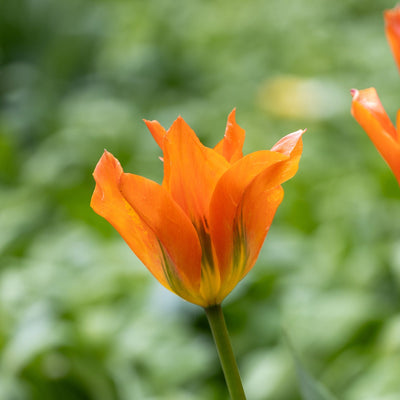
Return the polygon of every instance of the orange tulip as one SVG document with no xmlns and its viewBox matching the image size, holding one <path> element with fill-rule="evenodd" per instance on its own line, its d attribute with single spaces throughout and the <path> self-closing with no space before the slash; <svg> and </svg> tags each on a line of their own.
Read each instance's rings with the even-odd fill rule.
<svg viewBox="0 0 400 400">
<path fill-rule="evenodd" d="M 277 209 L 283 198 L 283 190 L 280 185 L 296 173 L 302 150 L 302 129 L 281 139 L 271 150 L 258 151 L 243 157 L 242 150 L 245 132 L 235 122 L 235 109 L 229 116 L 224 138 L 212 149 L 202 145 L 196 135 L 180 116 L 167 131 L 156 121 L 144 121 L 163 153 L 164 175 L 162 186 L 141 176 L 124 173 L 120 164 L 109 152 L 105 151 L 94 171 L 96 186 L 91 202 L 91 207 L 114 226 L 137 256 L 162 285 L 186 300 L 204 307 L 218 305 L 248 272 L 254 264 Z"/>
<path fill-rule="evenodd" d="M 400 113 L 397 114 L 397 129 L 393 124 L 384 109 L 374 87 L 359 91 L 354 88 L 351 92 L 353 98 L 351 112 L 354 117 L 366 132 L 395 175 L 400 186 Z M 384 15 L 385 23 L 385 29 L 388 40 L 398 67 L 400 70 L 400 6 L 393 9 L 385 11 Z"/>
</svg>

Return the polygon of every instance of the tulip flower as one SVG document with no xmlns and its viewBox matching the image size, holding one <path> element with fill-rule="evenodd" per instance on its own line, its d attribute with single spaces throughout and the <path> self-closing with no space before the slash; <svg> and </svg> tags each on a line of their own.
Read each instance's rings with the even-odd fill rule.
<svg viewBox="0 0 400 400">
<path fill-rule="evenodd" d="M 369 88 L 359 91 L 354 88 L 351 92 L 353 97 L 351 111 L 352 115 L 366 132 L 377 149 L 392 170 L 400 186 L 400 113 L 397 114 L 397 129 L 393 124 L 384 109 L 375 88 Z M 398 67 L 400 70 L 400 6 L 391 10 L 387 10 L 384 14 L 386 35 L 388 40 Z"/>
<path fill-rule="evenodd" d="M 144 121 L 163 153 L 164 177 L 161 185 L 141 176 L 125 173 L 117 159 L 106 150 L 94 170 L 96 185 L 91 202 L 91 207 L 114 226 L 137 256 L 161 284 L 187 301 L 204 307 L 218 352 L 230 396 L 234 400 L 244 400 L 245 395 L 220 304 L 229 293 L 254 265 L 275 213 L 283 198 L 282 184 L 296 173 L 302 150 L 302 130 L 289 134 L 275 144 L 271 150 L 262 150 L 243 156 L 242 149 L 245 133 L 235 121 L 235 109 L 229 115 L 224 138 L 212 149 L 202 145 L 196 135 L 180 116 L 167 131 L 156 121 Z"/>
<path fill-rule="evenodd" d="M 225 136 L 214 149 L 203 146 L 196 135 L 180 116 L 167 131 L 156 121 L 144 121 L 163 153 L 164 177 L 162 185 L 137 175 L 125 173 L 117 159 L 110 153 L 105 151 L 94 171 L 96 186 L 91 202 L 91 207 L 114 226 L 137 256 L 161 284 L 187 301 L 205 307 L 220 304 L 223 300 L 254 265 L 275 213 L 283 197 L 282 183 L 290 178 L 296 173 L 302 149 L 302 129 L 281 139 L 271 150 L 261 150 L 243 157 L 242 150 L 245 132 L 235 121 L 235 110 L 229 115 Z"/>
</svg>

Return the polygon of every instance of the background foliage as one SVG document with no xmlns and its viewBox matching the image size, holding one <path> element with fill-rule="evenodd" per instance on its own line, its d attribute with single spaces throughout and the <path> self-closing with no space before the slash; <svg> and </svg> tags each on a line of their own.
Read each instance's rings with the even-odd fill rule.
<svg viewBox="0 0 400 400">
<path fill-rule="evenodd" d="M 285 196 L 255 268 L 225 302 L 225 312 L 249 399 L 300 399 L 293 362 L 281 335 L 284 327 L 309 370 L 341 400 L 398 400 L 400 391 L 400 315 L 398 309 L 400 293 L 399 188 L 389 169 L 350 114 L 350 88 L 375 86 L 393 119 L 400 103 L 398 74 L 384 35 L 382 11 L 395 5 L 393 1 L 240 0 L 145 0 L 0 0 L 0 398 L 6 400 L 86 399 L 107 400 L 181 400 L 224 399 L 227 394 L 203 311 L 166 292 L 148 273 L 112 228 L 88 207 L 94 184 L 91 174 L 105 147 L 121 160 L 124 169 L 159 181 L 163 178 L 160 152 L 140 119 L 157 119 L 167 128 L 180 113 L 209 147 L 215 145 L 223 135 L 227 114 L 237 106 L 237 121 L 247 130 L 245 153 L 271 147 L 282 135 L 307 126 L 303 156 L 297 176 L 285 185 Z"/>
</svg>

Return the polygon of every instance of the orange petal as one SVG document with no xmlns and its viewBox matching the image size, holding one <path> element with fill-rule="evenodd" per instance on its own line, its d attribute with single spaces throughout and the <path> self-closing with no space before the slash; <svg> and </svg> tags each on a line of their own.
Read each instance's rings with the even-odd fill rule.
<svg viewBox="0 0 400 400">
<path fill-rule="evenodd" d="M 394 57 L 400 71 L 400 5 L 392 9 L 384 11 L 385 29 L 386 35 Z"/>
<path fill-rule="evenodd" d="M 132 208 L 151 231 L 165 250 L 165 254 L 171 262 L 166 272 L 167 280 L 174 291 L 181 296 L 184 291 L 197 293 L 200 286 L 201 272 L 201 250 L 199 242 L 194 226 L 182 210 L 173 200 L 167 191 L 160 185 L 150 180 L 140 176 L 124 173 L 120 179 L 120 190 L 123 196 Z"/>
<path fill-rule="evenodd" d="M 111 223 L 124 239 L 132 250 L 158 280 L 165 286 L 170 288 L 167 282 L 159 261 L 159 246 L 155 236 L 130 206 L 119 191 L 119 183 L 123 170 L 118 160 L 110 153 L 105 151 L 97 165 L 93 174 L 96 182 L 96 186 L 91 201 L 91 206 L 94 211 Z"/>
<path fill-rule="evenodd" d="M 222 283 L 217 301 L 219 303 L 229 294 L 243 277 L 248 273 L 255 263 L 271 224 L 277 209 L 283 198 L 283 190 L 280 185 L 270 190 L 266 189 L 258 177 L 246 188 L 236 218 L 237 226 L 234 247 L 234 256 L 231 261 L 231 266 L 225 272 L 225 276 L 221 279 Z"/>
<path fill-rule="evenodd" d="M 202 145 L 196 135 L 180 116 L 173 124 L 166 134 L 164 141 L 164 178 L 163 185 L 171 194 L 173 198 L 195 224 L 204 223 L 204 218 L 207 218 L 210 199 L 217 181 L 229 166 L 229 163 L 220 155 L 215 151 Z"/>
<path fill-rule="evenodd" d="M 236 108 L 229 114 L 224 137 L 215 147 L 214 150 L 221 154 L 225 159 L 231 163 L 233 163 L 243 157 L 242 149 L 244 142 L 245 136 L 245 132 L 236 122 L 235 118 Z"/>
<path fill-rule="evenodd" d="M 278 141 L 271 149 L 271 151 L 275 151 L 291 157 L 291 158 L 296 157 L 301 155 L 302 151 L 302 142 L 301 137 L 307 130 L 299 130 L 287 135 Z"/>
<path fill-rule="evenodd" d="M 385 111 L 374 88 L 359 91 L 354 89 L 352 93 L 353 98 L 351 112 L 354 117 L 368 135 L 379 152 L 391 168 L 400 184 L 400 148 L 399 139 L 396 130 Z"/>
<path fill-rule="evenodd" d="M 152 121 L 144 120 L 145 123 L 153 137 L 156 142 L 163 151 L 163 143 L 166 132 L 164 128 L 162 126 L 158 121 Z"/>
<path fill-rule="evenodd" d="M 277 165 L 276 171 L 270 169 L 270 171 L 265 171 L 266 175 L 264 178 L 259 177 L 269 184 L 270 188 L 274 183 L 274 178 L 280 184 L 292 178 L 296 173 L 298 169 L 298 163 L 299 163 L 303 148 L 302 136 L 307 130 L 299 130 L 287 135 L 276 143 L 271 150 L 274 151 L 279 152 L 290 157 L 287 161 Z"/>
<path fill-rule="evenodd" d="M 245 239 L 247 243 L 247 254 L 248 258 L 241 279 L 247 274 L 254 264 L 257 258 L 276 211 L 283 198 L 283 191 L 280 185 L 295 175 L 297 171 L 302 149 L 302 145 L 301 134 L 305 131 L 299 131 L 287 136 L 287 140 L 297 140 L 297 144 L 294 146 L 289 159 L 275 164 L 266 169 L 255 178 L 247 187 L 242 197 L 238 210 L 243 221 L 245 234 Z"/>
<path fill-rule="evenodd" d="M 397 135 L 395 128 L 387 114 L 381 102 L 374 87 L 358 91 L 359 90 L 353 89 L 351 93 L 353 97 L 351 113 L 354 117 L 367 132 L 373 142 L 382 140 L 382 136 L 390 136 L 394 139 L 396 139 Z M 364 125 L 368 127 L 368 132 Z"/>
<path fill-rule="evenodd" d="M 244 196 L 248 189 L 250 193 L 263 193 L 272 190 L 294 175 L 297 169 L 302 147 L 301 135 L 305 131 L 299 131 L 288 135 L 273 147 L 281 151 L 264 151 L 252 153 L 235 163 L 222 177 L 216 187 L 210 207 L 210 230 L 218 260 L 222 283 L 231 273 L 232 267 L 242 270 L 238 275 L 235 271 L 235 276 L 243 276 L 244 271 L 247 267 L 249 255 L 253 252 L 252 247 L 257 246 L 250 242 L 245 243 L 246 247 L 241 248 L 247 235 L 247 217 L 243 213 L 244 201 L 249 202 Z M 260 213 L 260 223 L 266 219 L 261 216 L 267 211 L 258 207 L 258 202 L 263 203 L 264 199 L 259 199 L 255 196 L 245 195 L 251 197 L 254 206 L 245 208 L 255 214 Z M 250 189 L 254 184 L 256 189 Z"/>
<path fill-rule="evenodd" d="M 93 174 L 96 181 L 96 186 L 91 201 L 91 206 L 94 211 L 106 219 L 121 235 L 132 250 L 149 270 L 163 286 L 173 291 L 163 268 L 163 250 L 159 240 L 155 234 L 145 222 L 141 218 L 124 198 L 119 189 L 120 181 L 123 171 L 121 166 L 117 159 L 110 153 L 105 151 L 97 165 Z"/>
<path fill-rule="evenodd" d="M 243 273 L 240 280 L 248 273 L 255 263 L 271 224 L 277 209 L 283 199 L 284 192 L 281 186 L 268 190 L 269 185 L 268 180 L 268 175 L 272 175 L 279 172 L 278 165 L 276 168 L 272 167 L 269 172 L 262 174 L 253 181 L 246 190 L 243 197 L 241 205 L 242 213 L 245 224 L 246 239 L 248 251 L 248 259 Z"/>
<path fill-rule="evenodd" d="M 235 226 L 234 222 L 238 206 L 244 191 L 248 184 L 260 173 L 265 169 L 274 164 L 287 158 L 287 157 L 277 152 L 265 151 L 259 151 L 251 154 L 244 157 L 234 164 L 220 179 L 214 191 L 210 205 L 209 223 L 211 236 L 218 259 L 220 271 L 229 268 L 234 246 L 233 239 Z"/>
</svg>

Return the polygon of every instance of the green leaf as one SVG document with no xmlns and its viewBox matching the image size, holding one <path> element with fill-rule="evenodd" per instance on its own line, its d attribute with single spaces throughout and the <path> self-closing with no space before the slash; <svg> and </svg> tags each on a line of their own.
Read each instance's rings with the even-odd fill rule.
<svg viewBox="0 0 400 400">
<path fill-rule="evenodd" d="M 297 378 L 300 388 L 300 392 L 303 400 L 337 400 L 329 391 L 308 372 L 302 363 L 289 338 L 288 334 L 284 333 L 285 340 L 292 356 L 295 365 Z"/>
</svg>

